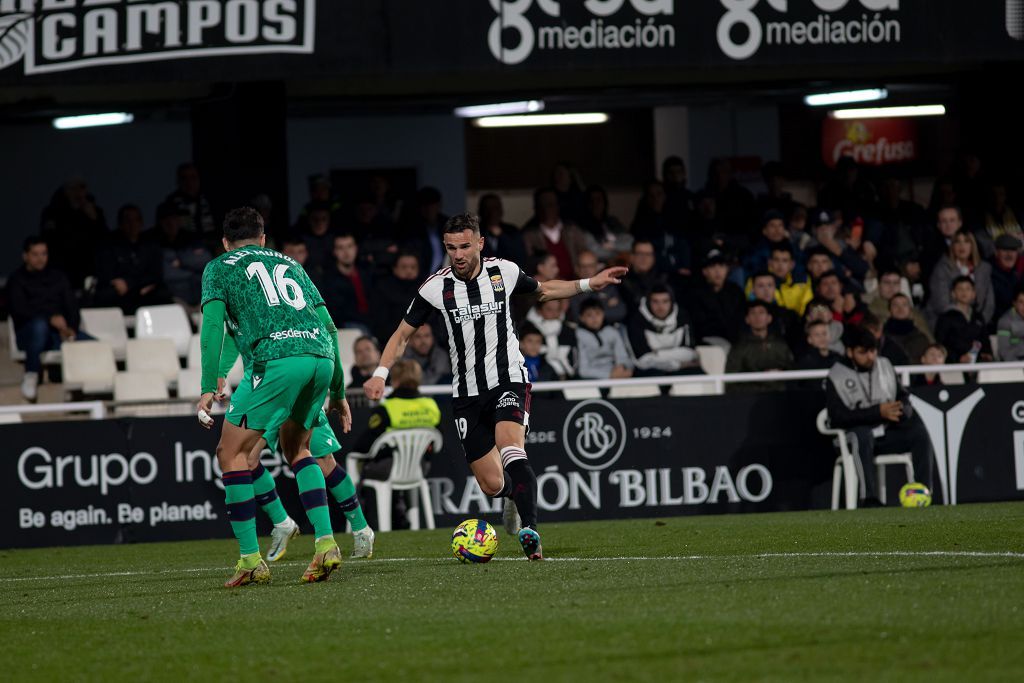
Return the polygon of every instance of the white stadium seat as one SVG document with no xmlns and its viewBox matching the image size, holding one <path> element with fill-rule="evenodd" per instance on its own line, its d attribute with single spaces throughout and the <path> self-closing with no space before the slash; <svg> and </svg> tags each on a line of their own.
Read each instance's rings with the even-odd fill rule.
<svg viewBox="0 0 1024 683">
<path fill-rule="evenodd" d="M 190 341 L 193 333 L 189 318 L 184 308 L 176 304 L 142 307 L 137 310 L 135 318 L 135 336 L 140 339 L 147 338 L 171 338 L 174 342 L 178 357 L 184 357 L 188 355 Z"/>
<path fill-rule="evenodd" d="M 354 364 L 355 360 L 355 356 L 353 347 L 355 340 L 364 335 L 363 331 L 351 329 L 338 329 L 338 336 L 339 355 L 344 369 L 347 376 Z"/>
<path fill-rule="evenodd" d="M 721 392 L 717 391 L 714 382 L 705 381 L 703 382 L 692 382 L 673 384 L 670 389 L 669 396 L 691 396 L 716 395 Z"/>
<path fill-rule="evenodd" d="M 940 372 L 939 377 L 944 385 L 962 385 L 966 383 L 964 373 L 957 371 L 949 371 L 945 372 Z"/>
<path fill-rule="evenodd" d="M 992 370 L 981 370 L 978 372 L 977 383 L 982 384 L 1009 383 L 1024 382 L 1024 370 L 1020 369 L 994 369 Z"/>
<path fill-rule="evenodd" d="M 200 334 L 196 333 L 191 336 L 188 351 L 186 368 L 201 368 L 201 355 Z"/>
<path fill-rule="evenodd" d="M 114 376 L 117 370 L 113 350 L 109 342 L 97 341 L 75 341 L 64 343 L 61 348 L 62 356 L 62 372 L 63 380 L 67 388 L 79 388 L 86 394 L 111 393 L 114 386 Z"/>
<path fill-rule="evenodd" d="M 578 401 L 592 399 L 601 399 L 601 392 L 599 388 L 583 387 L 585 388 L 567 388 L 563 389 L 563 395 L 566 400 L 576 400 Z"/>
<path fill-rule="evenodd" d="M 156 372 L 163 378 L 165 386 L 176 382 L 181 368 L 173 341 L 166 338 L 155 338 L 151 339 L 133 339 L 128 341 L 126 353 L 126 370 L 131 373 Z"/>
<path fill-rule="evenodd" d="M 718 346 L 706 345 L 696 347 L 701 369 L 707 374 L 712 375 L 724 374 L 726 362 L 726 351 L 722 348 Z"/>
<path fill-rule="evenodd" d="M 124 360 L 128 338 L 126 321 L 122 309 L 115 307 L 106 308 L 86 308 L 81 310 L 82 330 L 98 340 L 110 343 L 116 360 Z"/>
<path fill-rule="evenodd" d="M 197 368 L 188 368 L 179 370 L 177 382 L 177 396 L 180 398 L 199 398 L 201 391 L 201 369 Z"/>
<path fill-rule="evenodd" d="M 624 386 L 618 385 L 610 387 L 608 398 L 612 399 L 629 398 L 640 398 L 657 397 L 661 395 L 661 391 L 659 385 L 626 385 Z"/>
<path fill-rule="evenodd" d="M 20 424 L 22 421 L 21 415 L 16 412 L 0 412 L 0 424 Z"/>
<path fill-rule="evenodd" d="M 18 347 L 15 327 L 12 319 L 8 317 L 9 345 L 9 356 L 12 361 L 17 362 L 24 362 L 26 357 L 25 352 Z M 61 352 L 58 350 L 43 352 L 40 359 L 43 366 L 61 364 Z"/>
<path fill-rule="evenodd" d="M 127 401 L 166 400 L 169 396 L 167 388 L 160 373 L 156 372 L 117 372 L 114 379 L 114 401 Z"/>
</svg>

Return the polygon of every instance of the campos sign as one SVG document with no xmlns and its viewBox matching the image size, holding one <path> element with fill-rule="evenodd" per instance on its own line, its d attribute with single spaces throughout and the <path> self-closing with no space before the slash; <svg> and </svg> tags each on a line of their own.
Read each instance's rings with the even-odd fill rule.
<svg viewBox="0 0 1024 683">
<path fill-rule="evenodd" d="M 913 120 L 904 118 L 856 120 L 840 120 L 828 118 L 822 124 L 822 158 L 826 165 L 832 169 L 842 157 L 850 157 L 862 165 L 879 166 L 914 161 L 917 157 L 917 128 Z"/>
<path fill-rule="evenodd" d="M 0 0 L 0 70 L 22 61 L 25 75 L 72 70 L 86 67 L 196 57 L 289 52 L 294 53 L 313 53 L 316 0 Z"/>
</svg>

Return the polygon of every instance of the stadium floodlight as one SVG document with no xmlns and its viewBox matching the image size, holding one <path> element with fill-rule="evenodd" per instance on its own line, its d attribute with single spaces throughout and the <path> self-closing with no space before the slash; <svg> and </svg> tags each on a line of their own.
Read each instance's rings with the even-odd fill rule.
<svg viewBox="0 0 1024 683">
<path fill-rule="evenodd" d="M 498 116 L 533 113 L 543 111 L 545 106 L 544 102 L 539 100 L 522 101 L 488 104 L 459 107 L 454 109 L 454 113 L 457 117 L 466 118 L 475 118 L 491 116 Z"/>
<path fill-rule="evenodd" d="M 111 112 L 106 113 L 71 116 L 54 118 L 52 123 L 54 128 L 61 130 L 65 130 L 92 127 L 127 124 L 133 122 L 134 118 L 134 114 L 123 112 Z"/>
<path fill-rule="evenodd" d="M 484 128 L 492 128 L 538 126 L 602 124 L 607 122 L 609 118 L 606 113 L 575 113 L 573 114 L 538 114 L 528 115 L 487 117 L 474 120 L 474 125 Z"/>
<path fill-rule="evenodd" d="M 877 88 L 873 89 L 866 89 L 805 95 L 804 101 L 807 106 L 830 106 L 853 103 L 881 100 L 888 97 L 888 91 L 884 88 Z"/>
<path fill-rule="evenodd" d="M 880 118 L 942 116 L 946 113 L 945 105 L 918 105 L 916 106 L 907 106 L 872 108 L 850 109 L 836 110 L 829 113 L 831 117 L 837 119 L 859 119 Z"/>
</svg>

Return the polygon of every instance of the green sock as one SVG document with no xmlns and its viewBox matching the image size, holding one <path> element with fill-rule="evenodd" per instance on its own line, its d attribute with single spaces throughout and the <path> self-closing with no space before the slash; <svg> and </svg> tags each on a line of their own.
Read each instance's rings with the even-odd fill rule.
<svg viewBox="0 0 1024 683">
<path fill-rule="evenodd" d="M 336 500 L 352 528 L 353 532 L 360 531 L 368 526 L 365 518 L 352 480 L 342 468 L 336 465 L 334 469 L 325 478 L 326 485 L 332 496 Z"/>
<path fill-rule="evenodd" d="M 327 503 L 326 485 L 322 472 L 312 457 L 306 457 L 293 464 L 292 468 L 298 487 L 301 501 L 311 524 L 313 525 L 315 538 L 319 538 L 333 535 L 329 509 Z"/>
<path fill-rule="evenodd" d="M 277 525 L 289 518 L 277 493 L 274 479 L 271 475 L 260 463 L 256 468 L 252 470 L 253 484 L 256 502 L 268 516 L 273 524 Z"/>
<path fill-rule="evenodd" d="M 259 549 L 255 521 L 256 504 L 254 498 L 254 491 L 251 472 L 247 470 L 224 472 L 222 476 L 222 482 L 224 486 L 228 517 L 234 534 L 239 543 L 241 555 L 259 554 Z"/>
</svg>

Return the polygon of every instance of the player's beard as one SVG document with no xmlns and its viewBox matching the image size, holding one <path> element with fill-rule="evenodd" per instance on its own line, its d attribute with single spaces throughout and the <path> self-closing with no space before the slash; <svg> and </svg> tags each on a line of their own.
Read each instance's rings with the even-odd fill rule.
<svg viewBox="0 0 1024 683">
<path fill-rule="evenodd" d="M 475 273 L 480 262 L 480 257 L 478 256 L 466 259 L 465 270 L 460 269 L 459 265 L 453 261 L 452 265 L 457 275 L 458 275 L 464 279 L 467 279 Z"/>
</svg>

